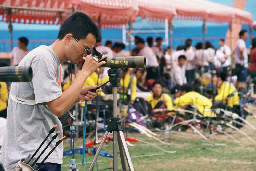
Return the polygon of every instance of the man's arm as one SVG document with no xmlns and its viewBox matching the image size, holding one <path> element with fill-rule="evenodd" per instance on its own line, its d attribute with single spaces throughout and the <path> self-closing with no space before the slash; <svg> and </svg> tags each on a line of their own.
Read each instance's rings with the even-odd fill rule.
<svg viewBox="0 0 256 171">
<path fill-rule="evenodd" d="M 84 64 L 82 69 L 75 80 L 73 82 L 69 88 L 65 91 L 63 93 L 60 97 L 52 101 L 46 103 L 53 114 L 54 114 L 59 117 L 61 116 L 73 106 L 77 101 L 82 100 L 92 100 L 96 95 L 96 93 L 89 91 L 96 88 L 96 86 L 92 87 L 87 87 L 83 88 L 83 86 L 87 78 L 99 67 L 105 63 L 104 61 L 99 63 L 94 60 L 91 56 L 87 56 Z"/>
</svg>

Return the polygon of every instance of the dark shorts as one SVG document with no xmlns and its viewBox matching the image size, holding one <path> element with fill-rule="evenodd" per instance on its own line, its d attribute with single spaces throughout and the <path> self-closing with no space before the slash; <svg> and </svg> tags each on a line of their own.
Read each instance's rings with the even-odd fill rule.
<svg viewBox="0 0 256 171">
<path fill-rule="evenodd" d="M 195 70 L 194 69 L 192 70 L 186 70 L 186 73 L 185 73 L 188 85 L 189 84 L 193 84 L 195 80 Z"/>
<path fill-rule="evenodd" d="M 248 73 L 248 69 L 244 67 L 239 71 L 241 72 L 238 72 L 237 77 L 238 77 L 237 80 L 241 82 L 246 82 Z"/>
<path fill-rule="evenodd" d="M 52 163 L 43 163 L 45 164 L 41 164 L 39 167 L 39 171 L 61 171 L 61 165 L 60 164 Z"/>
</svg>

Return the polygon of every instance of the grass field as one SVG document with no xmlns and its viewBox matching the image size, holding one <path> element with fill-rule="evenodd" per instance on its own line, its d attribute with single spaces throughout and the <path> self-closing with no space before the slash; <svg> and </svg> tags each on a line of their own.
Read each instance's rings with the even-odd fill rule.
<svg viewBox="0 0 256 171">
<path fill-rule="evenodd" d="M 170 137 L 170 141 L 165 141 L 164 132 L 160 133 L 158 138 L 168 143 L 167 145 L 141 134 L 133 133 L 128 134 L 128 137 L 135 137 L 140 141 L 132 146 L 128 146 L 130 155 L 134 166 L 135 170 L 140 171 L 148 170 L 149 171 L 163 171 L 167 170 L 182 171 L 208 171 L 212 170 L 217 171 L 256 171 L 256 143 L 253 143 L 256 139 L 255 131 L 248 127 L 240 129 L 245 132 L 253 139 L 251 140 L 237 131 L 231 131 L 232 136 L 242 144 L 240 145 L 231 138 L 225 135 L 208 135 L 209 141 L 204 140 L 190 129 L 185 132 L 172 131 Z M 82 166 L 81 162 L 83 158 L 79 155 L 75 155 L 75 159 L 79 170 L 87 170 L 93 157 L 86 155 L 86 165 Z M 100 157 L 99 155 L 98 160 L 98 170 L 102 170 L 112 166 L 112 159 Z M 61 169 L 65 171 L 69 169 L 71 157 L 64 157 L 64 162 Z M 112 142 L 103 146 L 103 150 L 112 154 Z M 253 125 L 256 126 L 256 119 L 251 116 L 246 119 Z M 172 154 L 158 149 L 153 145 L 156 145 L 161 148 L 168 151 L 175 151 L 177 152 Z M 82 139 L 77 139 L 74 144 L 82 144 Z M 64 142 L 65 149 L 69 149 L 69 142 Z M 119 169 L 122 170 L 121 168 L 120 157 L 119 160 Z M 93 170 L 97 170 L 96 164 Z"/>
</svg>

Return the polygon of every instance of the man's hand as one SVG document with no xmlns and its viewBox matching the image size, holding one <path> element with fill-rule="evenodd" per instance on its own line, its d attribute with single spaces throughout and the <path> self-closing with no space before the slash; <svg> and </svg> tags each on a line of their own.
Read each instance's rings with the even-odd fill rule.
<svg viewBox="0 0 256 171">
<path fill-rule="evenodd" d="M 105 61 L 101 61 L 103 60 L 108 57 L 105 55 L 103 55 L 103 56 L 100 61 L 100 62 L 97 61 L 93 59 L 91 55 L 87 55 L 81 72 L 85 72 L 89 75 L 88 76 L 92 74 L 94 72 L 102 65 L 106 63 Z"/>
<path fill-rule="evenodd" d="M 96 92 L 96 93 L 91 91 L 89 91 L 97 88 L 97 86 L 86 86 L 88 87 L 83 87 L 78 98 L 80 100 L 84 100 L 91 101 L 97 96 L 97 92 L 101 92 L 102 91 L 101 89 L 97 89 Z"/>
</svg>

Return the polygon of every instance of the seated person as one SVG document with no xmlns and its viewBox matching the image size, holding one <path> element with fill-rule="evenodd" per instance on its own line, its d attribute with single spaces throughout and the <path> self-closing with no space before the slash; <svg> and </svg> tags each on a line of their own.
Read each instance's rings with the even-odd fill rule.
<svg viewBox="0 0 256 171">
<path fill-rule="evenodd" d="M 222 72 L 220 74 L 216 74 L 212 79 L 217 81 L 213 81 L 214 86 L 218 88 L 217 91 L 218 94 L 217 95 L 215 98 L 215 101 L 220 101 L 224 103 L 225 103 L 232 108 L 235 105 L 239 105 L 240 100 L 239 99 L 238 93 L 236 89 L 232 83 L 227 81 L 227 77 L 226 73 Z"/>
<path fill-rule="evenodd" d="M 205 117 L 215 117 L 217 116 L 213 113 L 209 112 L 205 112 L 206 109 L 211 109 L 212 105 L 212 103 L 209 99 L 198 93 L 194 91 L 193 90 L 191 85 L 186 84 L 181 87 L 181 96 L 175 99 L 174 103 L 175 105 L 176 106 L 183 109 L 187 109 L 190 106 L 196 106 L 198 111 Z"/>
<path fill-rule="evenodd" d="M 177 85 L 174 86 L 171 90 L 171 94 L 175 95 L 174 96 L 174 100 L 175 99 L 181 96 L 181 86 L 177 84 Z"/>
<path fill-rule="evenodd" d="M 146 101 L 147 101 L 151 104 L 153 111 L 153 113 L 158 112 L 163 112 L 168 110 L 172 110 L 173 108 L 172 100 L 170 96 L 169 95 L 162 92 L 162 86 L 160 82 L 156 81 L 152 84 L 152 89 L 153 95 L 147 98 Z"/>
<path fill-rule="evenodd" d="M 131 72 L 130 72 L 128 68 L 122 71 L 122 74 L 120 82 L 120 87 L 118 88 L 118 92 L 121 93 L 120 99 L 126 104 L 130 103 L 131 104 L 133 103 L 136 97 L 136 88 L 137 80 L 135 75 Z"/>
</svg>

